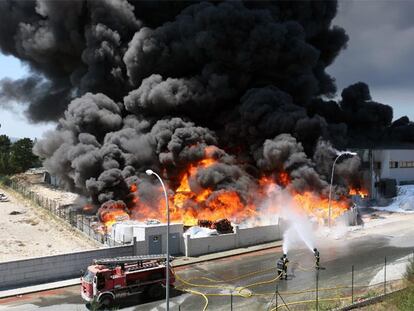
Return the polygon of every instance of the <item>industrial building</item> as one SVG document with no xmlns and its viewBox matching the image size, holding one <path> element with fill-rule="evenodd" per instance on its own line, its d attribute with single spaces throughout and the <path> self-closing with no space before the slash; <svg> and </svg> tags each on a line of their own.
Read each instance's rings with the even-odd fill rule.
<svg viewBox="0 0 414 311">
<path fill-rule="evenodd" d="M 389 148 L 384 147 L 372 149 L 360 149 L 357 151 L 362 161 L 362 168 L 365 182 L 372 199 L 389 198 L 396 195 L 396 186 L 401 185 L 414 184 L 414 146 L 403 146 L 405 147 Z"/>
</svg>

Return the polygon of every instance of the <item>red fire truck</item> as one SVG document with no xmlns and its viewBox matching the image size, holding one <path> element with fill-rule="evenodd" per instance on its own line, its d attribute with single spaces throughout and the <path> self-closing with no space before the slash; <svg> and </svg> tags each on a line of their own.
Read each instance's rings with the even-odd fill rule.
<svg viewBox="0 0 414 311">
<path fill-rule="evenodd" d="M 162 296 L 165 290 L 166 274 L 166 255 L 147 255 L 145 256 L 131 256 L 112 258 L 94 260 L 92 265 L 88 267 L 86 272 L 81 279 L 81 295 L 84 300 L 88 302 L 95 301 L 104 306 L 109 306 L 117 299 L 137 294 L 144 293 L 149 297 L 154 299 Z M 170 276 L 170 287 L 172 287 L 175 280 L 174 274 L 170 266 L 169 270 Z"/>
</svg>

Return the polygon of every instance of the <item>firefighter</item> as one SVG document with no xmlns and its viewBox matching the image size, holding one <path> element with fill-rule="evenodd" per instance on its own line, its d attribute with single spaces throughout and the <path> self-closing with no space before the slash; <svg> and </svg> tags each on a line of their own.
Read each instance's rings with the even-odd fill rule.
<svg viewBox="0 0 414 311">
<path fill-rule="evenodd" d="M 284 259 L 282 256 L 277 262 L 277 268 L 278 276 L 281 280 L 283 278 L 284 266 Z"/>
<path fill-rule="evenodd" d="M 287 266 L 289 262 L 289 261 L 286 254 L 283 254 L 282 260 L 283 262 L 283 271 L 285 279 L 286 281 L 287 279 Z"/>
<path fill-rule="evenodd" d="M 314 248 L 313 251 L 314 251 L 315 261 L 315 268 L 318 269 L 320 268 L 320 254 L 318 250 L 316 249 L 318 248 Z"/>
</svg>

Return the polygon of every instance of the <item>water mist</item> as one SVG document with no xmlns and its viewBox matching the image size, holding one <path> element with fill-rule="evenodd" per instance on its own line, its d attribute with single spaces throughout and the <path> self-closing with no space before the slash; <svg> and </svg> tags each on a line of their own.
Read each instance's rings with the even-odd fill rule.
<svg viewBox="0 0 414 311">
<path fill-rule="evenodd" d="M 294 243 L 303 242 L 310 251 L 313 252 L 314 244 L 314 235 L 311 222 L 308 218 L 293 201 L 291 195 L 287 190 L 283 189 L 276 185 L 269 186 L 268 193 L 269 199 L 266 203 L 267 207 L 273 210 L 278 210 L 280 216 L 283 220 L 283 224 L 286 229 L 283 235 L 283 253 L 286 255 Z"/>
</svg>

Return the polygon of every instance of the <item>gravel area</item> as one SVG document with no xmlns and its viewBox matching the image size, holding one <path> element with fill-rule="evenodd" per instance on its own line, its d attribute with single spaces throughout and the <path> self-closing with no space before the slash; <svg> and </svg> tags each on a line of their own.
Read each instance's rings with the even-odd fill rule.
<svg viewBox="0 0 414 311">
<path fill-rule="evenodd" d="M 98 248 L 100 244 L 94 242 L 85 237 L 81 234 L 67 227 L 62 221 L 55 219 L 44 210 L 31 205 L 30 202 L 14 192 L 0 188 L 0 192 L 5 193 L 11 201 L 7 202 L 0 202 L 0 262 L 35 257 L 59 254 L 69 252 L 85 250 Z"/>
</svg>

